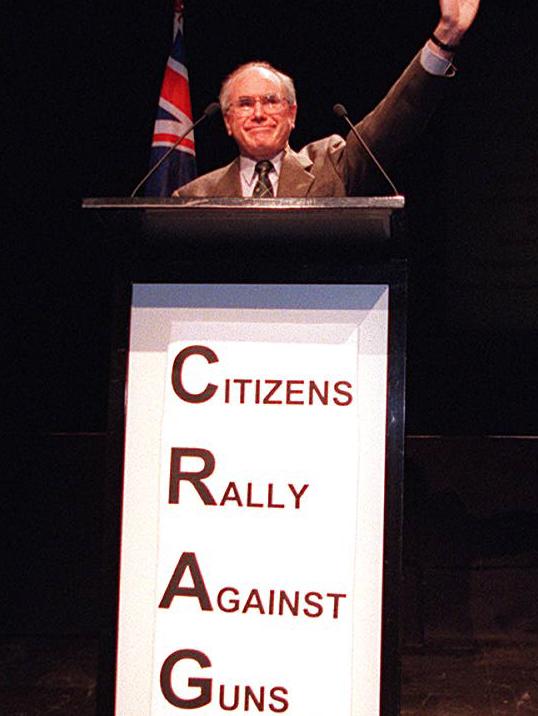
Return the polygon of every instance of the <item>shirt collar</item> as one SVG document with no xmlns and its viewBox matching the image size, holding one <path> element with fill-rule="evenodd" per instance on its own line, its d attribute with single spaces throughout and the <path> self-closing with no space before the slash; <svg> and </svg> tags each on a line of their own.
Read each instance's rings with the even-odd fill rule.
<svg viewBox="0 0 538 716">
<path fill-rule="evenodd" d="M 240 158 L 240 171 L 241 177 L 248 187 L 251 187 L 257 179 L 255 168 L 257 161 L 241 155 Z M 271 174 L 276 173 L 277 181 L 280 174 L 284 153 L 284 151 L 282 151 L 270 160 L 275 170 L 271 170 Z"/>
</svg>

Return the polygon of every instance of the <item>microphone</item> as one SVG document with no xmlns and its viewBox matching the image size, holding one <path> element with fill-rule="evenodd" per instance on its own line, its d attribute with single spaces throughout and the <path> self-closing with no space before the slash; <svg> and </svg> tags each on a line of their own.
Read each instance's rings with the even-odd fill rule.
<svg viewBox="0 0 538 716">
<path fill-rule="evenodd" d="M 375 156 L 350 120 L 346 108 L 341 104 L 338 103 L 333 106 L 333 112 L 340 118 L 345 120 L 358 140 L 390 186 L 395 196 L 399 196 L 399 192 L 394 184 Z"/>
<path fill-rule="evenodd" d="M 205 119 L 215 114 L 220 108 L 220 104 L 217 102 L 211 102 L 205 109 L 201 116 L 184 131 L 177 140 L 146 174 L 138 184 L 130 195 L 130 198 L 134 198 L 139 190 L 176 148 L 185 137 Z"/>
</svg>

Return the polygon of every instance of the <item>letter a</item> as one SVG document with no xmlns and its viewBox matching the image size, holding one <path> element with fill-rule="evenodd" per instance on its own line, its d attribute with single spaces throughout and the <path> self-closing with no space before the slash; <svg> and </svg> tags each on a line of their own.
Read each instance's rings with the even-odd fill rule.
<svg viewBox="0 0 538 716">
<path fill-rule="evenodd" d="M 210 600 L 195 553 L 191 552 L 185 552 L 181 556 L 167 587 L 158 608 L 169 608 L 174 597 L 179 596 L 185 596 L 198 598 L 201 609 L 205 611 L 211 611 L 213 610 Z M 194 587 L 181 587 L 180 582 L 187 568 L 190 571 Z"/>
</svg>

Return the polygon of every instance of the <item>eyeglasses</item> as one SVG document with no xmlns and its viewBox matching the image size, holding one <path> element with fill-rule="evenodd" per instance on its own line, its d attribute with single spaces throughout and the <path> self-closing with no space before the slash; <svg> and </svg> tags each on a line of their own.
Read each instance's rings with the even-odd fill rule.
<svg viewBox="0 0 538 716">
<path fill-rule="evenodd" d="M 274 94 L 269 94 L 258 96 L 245 96 L 241 97 L 235 102 L 231 102 L 228 106 L 228 110 L 233 109 L 236 115 L 240 117 L 246 117 L 251 115 L 255 112 L 256 104 L 260 103 L 265 113 L 270 114 L 277 114 L 283 110 L 286 104 L 290 104 L 289 100 L 278 95 Z"/>
</svg>

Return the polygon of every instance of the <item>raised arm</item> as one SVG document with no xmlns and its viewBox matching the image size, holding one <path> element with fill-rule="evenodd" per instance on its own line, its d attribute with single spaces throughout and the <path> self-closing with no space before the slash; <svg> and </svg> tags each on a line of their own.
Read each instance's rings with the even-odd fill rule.
<svg viewBox="0 0 538 716">
<path fill-rule="evenodd" d="M 446 79 L 455 73 L 450 63 L 460 43 L 476 17 L 480 0 L 440 0 L 440 19 L 426 46 L 430 53 L 449 62 L 441 62 L 449 71 L 442 68 L 440 73 L 424 65 L 419 53 L 397 81 L 383 100 L 356 127 L 385 168 L 391 170 L 422 132 L 430 116 L 445 95 L 447 85 L 451 82 Z M 364 152 L 351 132 L 347 137 L 347 145 L 344 154 L 344 174 L 347 193 L 353 195 L 387 189 L 371 161 L 364 161 Z"/>
</svg>

